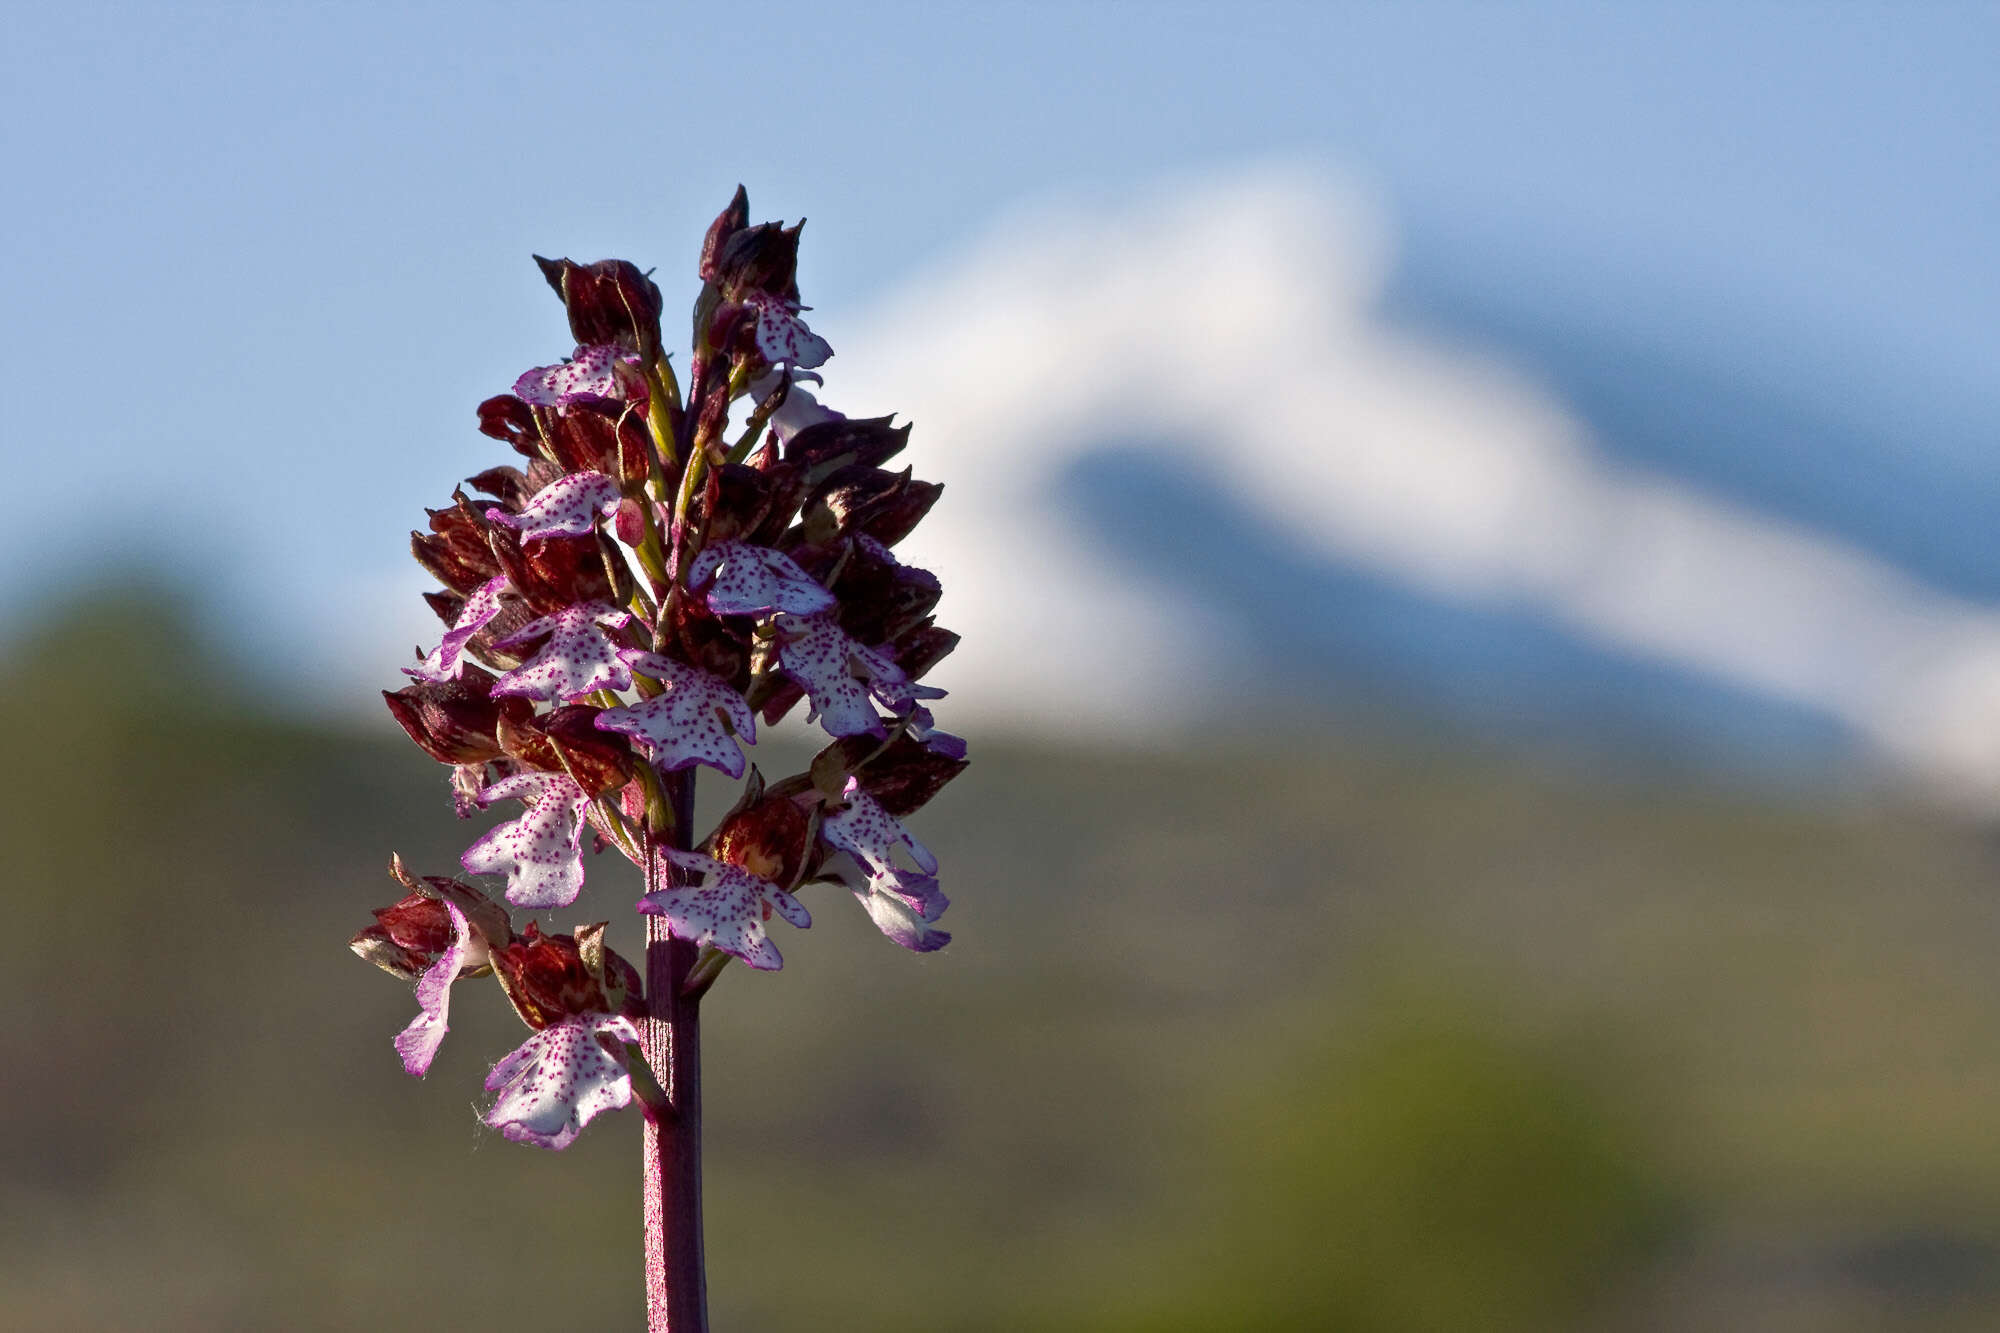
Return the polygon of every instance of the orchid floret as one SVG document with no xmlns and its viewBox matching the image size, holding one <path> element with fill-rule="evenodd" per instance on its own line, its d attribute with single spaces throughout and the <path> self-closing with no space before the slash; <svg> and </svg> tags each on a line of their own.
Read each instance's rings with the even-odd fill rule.
<svg viewBox="0 0 2000 1333">
<path fill-rule="evenodd" d="M 827 341 L 813 333 L 798 314 L 807 308 L 794 301 L 762 291 L 751 291 L 743 298 L 756 314 L 755 340 L 759 354 L 773 366 L 809 369 L 824 364 L 834 353 Z"/>
<path fill-rule="evenodd" d="M 637 359 L 613 344 L 578 346 L 572 358 L 560 364 L 531 369 L 514 382 L 513 395 L 532 405 L 561 408 L 584 399 L 627 401 L 640 396 Z"/>
<path fill-rule="evenodd" d="M 564 475 L 534 495 L 518 515 L 497 507 L 486 509 L 487 520 L 518 530 L 522 541 L 558 536 L 586 536 L 593 532 L 598 519 L 615 515 L 622 497 L 618 484 L 602 472 L 586 471 Z"/>
<path fill-rule="evenodd" d="M 949 932 L 935 928 L 931 923 L 936 917 L 927 918 L 904 901 L 890 894 L 876 891 L 872 888 L 853 889 L 855 896 L 880 931 L 893 942 L 914 952 L 923 953 L 936 951 L 950 943 L 952 937 Z"/>
<path fill-rule="evenodd" d="M 809 615 L 834 607 L 835 597 L 782 552 L 740 541 L 722 541 L 704 548 L 690 566 L 688 584 L 692 591 L 707 587 L 705 601 L 717 615 L 760 615 L 771 611 Z"/>
<path fill-rule="evenodd" d="M 744 776 L 745 758 L 731 730 L 750 744 L 755 742 L 755 717 L 744 698 L 728 683 L 697 668 L 642 650 L 626 649 L 620 657 L 630 670 L 659 680 L 666 690 L 659 696 L 600 712 L 594 724 L 600 729 L 633 737 L 646 747 L 650 761 L 663 773 L 702 763 L 715 767 L 733 779 Z"/>
<path fill-rule="evenodd" d="M 779 670 L 806 691 L 810 705 L 808 720 L 819 720 L 828 733 L 838 738 L 861 734 L 886 735 L 884 727 L 869 699 L 871 694 L 894 712 L 909 711 L 918 699 L 943 697 L 944 691 L 912 683 L 905 672 L 882 651 L 861 645 L 840 627 L 836 613 L 777 617 Z"/>
<path fill-rule="evenodd" d="M 452 626 L 443 637 L 438 647 L 417 666 L 403 668 L 404 673 L 418 679 L 436 682 L 458 679 L 464 662 L 464 650 L 471 639 L 501 612 L 501 595 L 509 585 L 506 576 L 501 574 L 481 585 L 468 596 Z"/>
<path fill-rule="evenodd" d="M 486 1089 L 500 1094 L 481 1119 L 512 1141 L 557 1150 L 565 1149 L 596 1115 L 628 1106 L 632 1099 L 631 1077 L 624 1059 L 608 1051 L 599 1040 L 600 1033 L 622 1046 L 640 1043 L 637 1027 L 623 1015 L 593 1012 L 570 1016 L 537 1032 L 495 1065 L 485 1081 Z"/>
<path fill-rule="evenodd" d="M 407 1073 L 420 1078 L 426 1074 L 447 1031 L 450 987 L 465 966 L 474 964 L 475 940 L 467 917 L 454 903 L 442 901 L 453 928 L 453 942 L 424 973 L 416 984 L 415 993 L 420 1012 L 394 1039 L 395 1048 L 401 1056 Z M 484 942 L 479 940 L 477 951 L 484 954 Z"/>
<path fill-rule="evenodd" d="M 861 787 L 859 779 L 850 775 L 842 792 L 843 808 L 826 812 L 821 823 L 821 836 L 827 844 L 851 854 L 867 876 L 871 892 L 886 893 L 906 903 L 926 921 L 935 921 L 947 905 L 935 878 L 940 866 L 935 856 Z M 897 849 L 904 849 L 917 870 L 913 872 L 896 864 Z"/>
<path fill-rule="evenodd" d="M 490 692 L 496 696 L 519 696 L 544 701 L 568 702 L 602 689 L 621 690 L 631 686 L 630 673 L 618 655 L 622 645 L 603 628 L 623 629 L 632 616 L 602 600 L 575 604 L 530 623 L 495 646 L 505 648 L 519 647 L 545 633 L 549 639 L 533 657 L 498 679 Z"/>
<path fill-rule="evenodd" d="M 501 799 L 515 798 L 530 801 L 529 810 L 518 819 L 496 826 L 467 849 L 460 862 L 468 872 L 506 874 L 506 898 L 515 905 L 536 910 L 564 906 L 576 900 L 584 881 L 581 845 L 583 812 L 589 798 L 573 779 L 560 773 L 526 772 L 504 778 L 480 792 L 477 801 L 483 808 Z"/>
<path fill-rule="evenodd" d="M 663 854 L 674 866 L 703 873 L 703 882 L 697 886 L 675 886 L 648 893 L 637 905 L 640 912 L 664 917 L 673 936 L 699 944 L 710 944 L 760 970 L 779 970 L 784 960 L 767 934 L 764 923 L 774 911 L 799 929 L 811 926 L 810 912 L 789 893 L 739 866 L 697 853 L 663 850 Z"/>
</svg>

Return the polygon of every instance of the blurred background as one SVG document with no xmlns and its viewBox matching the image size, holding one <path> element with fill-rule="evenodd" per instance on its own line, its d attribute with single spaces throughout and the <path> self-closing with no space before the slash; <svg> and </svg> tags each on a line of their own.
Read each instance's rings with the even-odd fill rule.
<svg viewBox="0 0 2000 1333">
<path fill-rule="evenodd" d="M 904 556 L 939 573 L 962 648 L 933 676 L 975 765 L 913 824 L 944 861 L 956 943 L 916 958 L 828 898 L 776 976 L 730 973 L 706 1005 L 711 1295 L 718 1329 L 1972 1330 L 2000 1325 L 2000 554 L 1997 8 L 1991 6 L 1277 5 L 14 7 L 0 50 L 9 251 L 0 342 L 23 390 L 0 429 L 15 499 L 0 530 L 0 727 L 15 774 L 0 816 L 10 930 L 0 958 L 0 1309 L 23 1330 L 635 1327 L 640 1316 L 636 1115 L 603 1120 L 562 1156 L 508 1145 L 474 1120 L 482 1071 L 519 1037 L 497 994 L 461 993 L 439 1065 L 416 1084 L 389 1049 L 412 1000 L 343 945 L 396 892 L 387 855 L 442 873 L 474 834 L 378 703 L 414 644 L 437 639 L 405 532 L 504 449 L 473 431 L 473 405 L 570 349 L 530 252 L 657 264 L 673 333 L 703 229 L 740 179 L 758 219 L 808 216 L 801 277 L 836 408 L 915 421 L 910 463 L 948 492 Z M 615 866 L 598 861 L 579 913 L 638 953 Z M 760 762 L 775 777 L 811 752 L 783 728 Z"/>
</svg>

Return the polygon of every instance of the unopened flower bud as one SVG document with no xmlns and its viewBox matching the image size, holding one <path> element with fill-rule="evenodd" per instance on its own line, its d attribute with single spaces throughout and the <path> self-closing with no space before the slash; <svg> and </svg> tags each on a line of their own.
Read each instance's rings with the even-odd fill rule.
<svg viewBox="0 0 2000 1333">
<path fill-rule="evenodd" d="M 603 948 L 600 965 L 603 981 L 586 965 L 576 939 L 569 935 L 545 934 L 531 921 L 519 938 L 505 948 L 493 950 L 492 965 L 502 987 L 522 1020 L 537 1031 L 572 1015 L 595 1012 L 624 1012 L 635 1018 L 643 1016 L 643 988 L 637 969 L 609 948 Z M 622 993 L 618 1009 L 612 1008 L 612 990 Z"/>
<path fill-rule="evenodd" d="M 630 482 L 644 479 L 649 473 L 649 438 L 643 415 L 604 401 L 580 401 L 548 419 L 549 448 L 560 466 L 570 472 L 595 471 L 617 478 Z"/>
<path fill-rule="evenodd" d="M 503 712 L 523 721 L 534 712 L 531 704 L 521 699 L 490 697 L 494 676 L 468 663 L 456 678 L 439 681 L 418 681 L 395 692 L 383 691 L 383 698 L 398 723 L 418 746 L 439 762 L 451 764 L 477 764 L 498 758 L 503 751 L 496 736 Z"/>
<path fill-rule="evenodd" d="M 806 541 L 821 545 L 840 537 L 865 535 L 890 548 L 907 536 L 937 501 L 943 489 L 942 484 L 914 481 L 909 468 L 899 473 L 856 464 L 843 468 L 826 478 L 809 501 L 802 516 Z"/>
<path fill-rule="evenodd" d="M 739 300 L 752 290 L 795 300 L 798 295 L 796 280 L 797 256 L 802 221 L 788 228 L 776 223 L 764 223 L 735 230 L 721 246 L 715 261 L 713 281 L 728 300 Z"/>
<path fill-rule="evenodd" d="M 936 747 L 904 735 L 882 748 L 872 736 L 847 737 L 824 750 L 813 765 L 816 772 L 830 756 L 857 779 L 861 788 L 890 814 L 899 818 L 916 812 L 969 765 L 969 761 L 950 747 Z"/>
<path fill-rule="evenodd" d="M 928 619 L 900 636 L 891 647 L 890 656 L 912 681 L 920 679 L 957 646 L 961 635 L 938 626 Z"/>
<path fill-rule="evenodd" d="M 706 540 L 711 543 L 745 538 L 759 529 L 772 506 L 772 483 L 765 474 L 744 464 L 732 463 L 717 469 L 718 488 L 715 506 L 706 527 Z"/>
<path fill-rule="evenodd" d="M 611 580 L 623 567 L 605 558 L 597 536 L 554 536 L 521 541 L 513 531 L 494 524 L 488 530 L 488 544 L 498 568 L 538 615 L 551 615 L 570 605 L 613 598 L 617 590 Z"/>
<path fill-rule="evenodd" d="M 624 786 L 634 775 L 634 759 L 625 737 L 596 729 L 594 720 L 602 710 L 592 705 L 577 704 L 561 706 L 543 715 L 502 713 L 497 726 L 497 740 L 504 752 L 532 769 L 569 774 L 591 796 Z"/>
<path fill-rule="evenodd" d="M 891 426 L 892 418 L 843 419 L 824 422 L 802 429 L 784 445 L 783 460 L 806 468 L 809 483 L 815 486 L 841 468 L 850 466 L 877 467 L 906 447 L 911 425 Z"/>
<path fill-rule="evenodd" d="M 529 477 L 519 469 L 511 466 L 496 466 L 467 478 L 467 482 L 476 492 L 494 497 L 509 512 L 518 512 L 538 488 L 531 483 Z"/>
<path fill-rule="evenodd" d="M 627 546 L 636 549 L 642 544 L 645 534 L 645 512 L 641 500 L 627 495 L 621 500 L 612 522 L 612 531 L 617 540 Z"/>
<path fill-rule="evenodd" d="M 534 256 L 545 278 L 565 303 L 573 336 L 580 346 L 614 344 L 637 352 L 648 361 L 659 351 L 659 322 L 663 302 L 658 286 L 627 260 L 605 260 L 582 266 L 568 259 L 552 260 Z"/>
<path fill-rule="evenodd" d="M 721 253 L 731 238 L 749 225 L 748 216 L 747 193 L 740 183 L 730 202 L 712 222 L 704 238 L 698 262 L 698 275 L 705 283 L 716 279 Z"/>
<path fill-rule="evenodd" d="M 348 947 L 361 958 L 398 977 L 411 981 L 422 975 L 454 942 L 454 928 L 443 902 L 412 893 L 388 907 L 371 910 L 377 922 L 354 936 Z"/>
<path fill-rule="evenodd" d="M 857 641 L 870 645 L 884 644 L 922 623 L 939 601 L 943 590 L 937 578 L 928 571 L 881 558 L 867 549 L 867 543 L 857 543 L 839 579 L 841 627 Z"/>
<path fill-rule="evenodd" d="M 475 506 L 462 490 L 454 490 L 452 508 L 427 511 L 431 535 L 412 532 L 412 553 L 422 566 L 450 590 L 466 596 L 501 571 L 489 544 L 490 524 L 483 515 L 483 506 Z"/>
</svg>

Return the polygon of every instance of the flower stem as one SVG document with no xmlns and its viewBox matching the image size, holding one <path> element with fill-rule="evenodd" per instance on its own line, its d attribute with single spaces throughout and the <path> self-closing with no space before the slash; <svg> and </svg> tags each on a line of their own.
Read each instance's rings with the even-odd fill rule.
<svg viewBox="0 0 2000 1333">
<path fill-rule="evenodd" d="M 647 915 L 646 965 L 649 1017 L 642 1034 L 645 1055 L 665 1086 L 670 1113 L 647 1117 L 643 1131 L 643 1197 L 648 1333 L 707 1333 L 705 1275 L 702 1238 L 699 995 L 683 995 L 685 982 L 699 952 L 695 944 L 671 938 L 664 918 Z M 666 774 L 664 793 L 673 810 L 672 828 L 666 832 L 676 849 L 688 850 L 693 814 L 693 774 Z M 647 891 L 665 887 L 654 882 L 664 858 L 649 858 Z"/>
</svg>

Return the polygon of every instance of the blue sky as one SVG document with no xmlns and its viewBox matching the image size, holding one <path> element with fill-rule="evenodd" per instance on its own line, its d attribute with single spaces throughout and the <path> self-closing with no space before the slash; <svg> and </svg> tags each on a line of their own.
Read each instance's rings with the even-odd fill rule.
<svg viewBox="0 0 2000 1333">
<path fill-rule="evenodd" d="M 886 299 L 1053 202 L 1112 210 L 1269 166 L 1324 172 L 1380 219 L 1395 288 L 1438 290 L 1576 329 L 1600 329 L 1865 430 L 1950 485 L 2000 481 L 1989 424 L 2000 417 L 1999 175 L 1987 146 L 2000 137 L 2000 6 L 1528 5 L 442 6 L 14 6 L 2 60 L 11 261 L 0 276 L 6 356 L 34 388 L 8 416 L 6 456 L 27 503 L 0 537 L 0 614 L 60 593 L 78 569 L 140 561 L 215 583 L 227 605 L 277 626 L 339 579 L 388 577 L 419 505 L 490 460 L 469 409 L 524 367 L 560 354 L 560 322 L 527 254 L 621 255 L 660 267 L 671 311 L 693 293 L 687 269 L 702 226 L 740 179 L 760 216 L 807 217 L 806 296 L 835 347 Z"/>
</svg>

